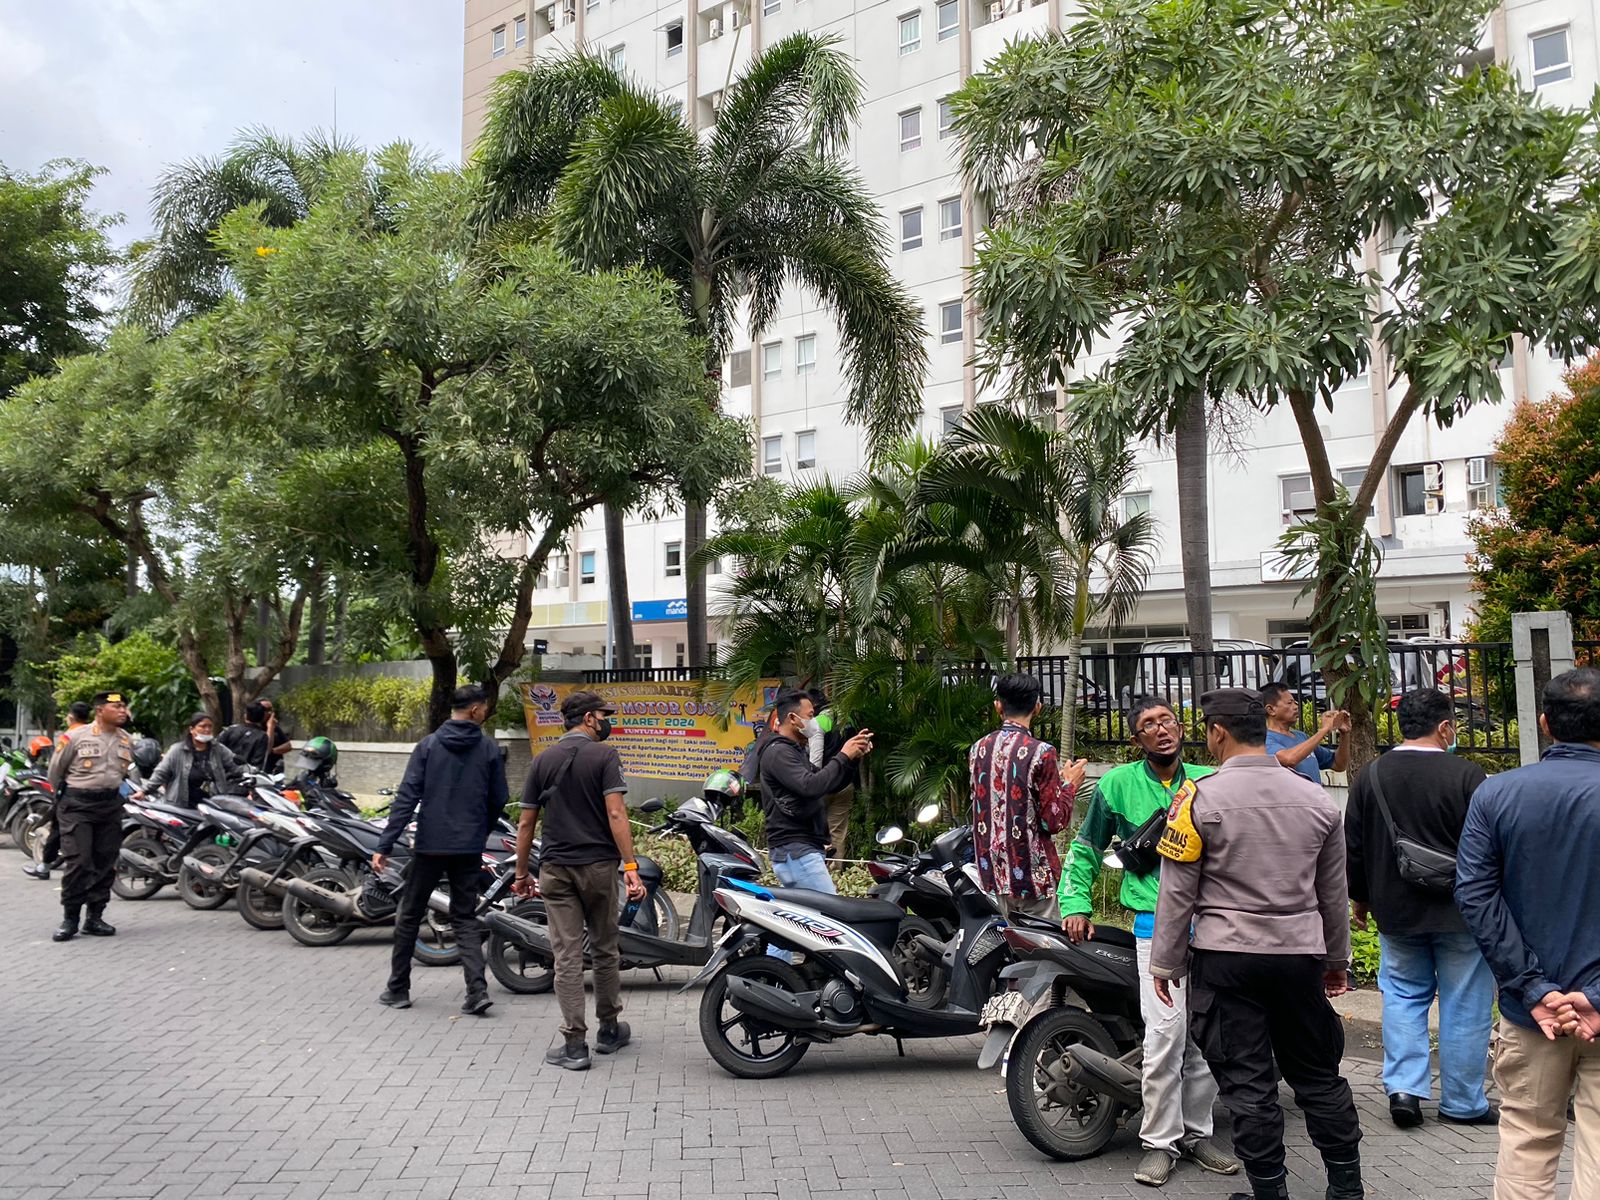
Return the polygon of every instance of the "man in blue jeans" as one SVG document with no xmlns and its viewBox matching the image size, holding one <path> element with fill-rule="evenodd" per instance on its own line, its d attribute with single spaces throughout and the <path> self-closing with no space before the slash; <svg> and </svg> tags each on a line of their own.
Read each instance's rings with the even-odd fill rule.
<svg viewBox="0 0 1600 1200">
<path fill-rule="evenodd" d="M 1403 742 L 1364 769 L 1354 780 L 1345 819 L 1348 881 L 1355 925 L 1365 929 L 1369 913 L 1376 918 L 1380 934 L 1381 962 L 1378 981 L 1383 1000 L 1384 1083 L 1394 1124 L 1410 1129 L 1423 1123 L 1421 1104 L 1431 1096 L 1429 1012 L 1436 995 L 1439 1003 L 1440 1119 L 1455 1124 L 1494 1124 L 1497 1118 L 1484 1089 L 1495 990 L 1492 973 L 1450 894 L 1413 887 L 1401 877 L 1394 844 L 1397 835 L 1455 856 L 1472 796 L 1487 777 L 1482 768 L 1451 753 L 1455 745 L 1454 702 L 1446 693 L 1428 687 L 1405 693 L 1396 713 Z M 1390 818 L 1386 820 L 1377 796 L 1379 787 Z"/>
<path fill-rule="evenodd" d="M 845 742 L 838 755 L 819 769 L 811 764 L 806 747 L 815 722 L 813 700 L 803 692 L 789 691 L 777 698 L 774 719 L 774 736 L 759 750 L 758 769 L 769 851 L 774 871 L 782 885 L 832 893 L 837 892 L 826 865 L 826 851 L 829 841 L 826 806 L 827 797 L 839 791 L 851 777 L 855 763 L 871 750 L 871 732 L 864 730 Z"/>
</svg>

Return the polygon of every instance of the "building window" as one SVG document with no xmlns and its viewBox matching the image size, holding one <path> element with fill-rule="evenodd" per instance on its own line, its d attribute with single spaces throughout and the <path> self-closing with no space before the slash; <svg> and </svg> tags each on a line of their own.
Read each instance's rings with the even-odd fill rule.
<svg viewBox="0 0 1600 1200">
<path fill-rule="evenodd" d="M 816 431 L 801 431 L 796 434 L 795 451 L 795 464 L 797 469 L 808 469 L 816 467 Z"/>
<path fill-rule="evenodd" d="M 780 11 L 782 6 L 781 0 L 763 0 L 762 11 L 763 15 L 770 16 Z"/>
<path fill-rule="evenodd" d="M 586 11 L 591 12 L 597 11 L 600 6 L 600 0 L 586 0 Z"/>
<path fill-rule="evenodd" d="M 940 408 L 940 432 L 941 438 L 948 435 L 960 426 L 964 413 L 964 408 L 960 405 L 951 405 Z"/>
<path fill-rule="evenodd" d="M 682 642 L 675 643 L 675 666 L 682 669 L 686 664 L 686 645 Z"/>
<path fill-rule="evenodd" d="M 653 669 L 653 643 L 636 644 L 634 648 L 634 655 L 636 666 L 646 670 Z"/>
<path fill-rule="evenodd" d="M 1282 525 L 1291 525 L 1309 520 L 1314 514 L 1316 504 L 1309 473 L 1280 477 Z"/>
<path fill-rule="evenodd" d="M 907 251 L 922 247 L 923 241 L 923 210 L 919 207 L 914 209 L 905 210 L 900 213 L 900 243 L 902 251 Z"/>
<path fill-rule="evenodd" d="M 781 473 L 782 463 L 782 436 L 767 436 L 762 438 L 762 473 L 766 475 L 776 475 Z"/>
<path fill-rule="evenodd" d="M 921 144 L 922 125 L 921 118 L 921 107 L 899 113 L 900 149 L 902 153 L 919 148 Z"/>
<path fill-rule="evenodd" d="M 1366 470 L 1365 466 L 1352 468 L 1340 469 L 1337 473 L 1338 480 L 1353 500 L 1365 480 Z M 1376 517 L 1376 509 L 1374 505 L 1368 511 L 1368 517 Z"/>
<path fill-rule="evenodd" d="M 962 235 L 962 209 L 960 197 L 942 199 L 939 203 L 939 238 L 940 242 L 959 239 Z"/>
<path fill-rule="evenodd" d="M 963 339 L 964 326 L 963 317 L 963 303 L 960 299 L 939 304 L 939 340 L 941 344 L 960 343 Z"/>
<path fill-rule="evenodd" d="M 620 72 L 625 69 L 625 45 L 619 44 L 610 48 L 607 53 L 607 59 L 612 71 Z"/>
<path fill-rule="evenodd" d="M 904 56 L 920 50 L 921 43 L 920 24 L 920 12 L 914 12 L 900 16 L 898 23 L 899 35 L 899 55 Z"/>
<path fill-rule="evenodd" d="M 724 570 L 724 562 L 722 557 L 718 556 L 710 561 L 707 570 L 707 574 L 711 576 L 721 575 Z"/>
<path fill-rule="evenodd" d="M 1568 28 L 1563 27 L 1531 36 L 1530 41 L 1533 71 L 1532 76 L 1533 84 L 1536 89 L 1549 84 L 1570 79 L 1573 73 L 1570 58 Z"/>
<path fill-rule="evenodd" d="M 718 643 L 707 643 L 707 661 L 708 665 L 716 665 L 718 657 Z"/>
<path fill-rule="evenodd" d="M 684 24 L 680 21 L 665 27 L 666 57 L 670 58 L 682 54 L 684 46 Z"/>
<path fill-rule="evenodd" d="M 776 341 L 762 344 L 762 373 L 764 379 L 773 379 L 781 376 L 782 351 L 782 341 Z"/>
<path fill-rule="evenodd" d="M 1437 484 L 1437 477 L 1427 464 L 1397 468 L 1394 473 L 1397 505 L 1400 516 L 1430 515 L 1430 510 L 1436 512 L 1441 506 L 1436 498 L 1438 489 L 1429 487 L 1430 483 Z"/>
<path fill-rule="evenodd" d="M 666 107 L 675 119 L 681 121 L 684 115 L 684 103 L 681 99 L 675 98 L 669 98 L 666 102 Z"/>
<path fill-rule="evenodd" d="M 1149 514 L 1151 510 L 1151 492 L 1145 491 L 1125 494 L 1122 498 L 1122 513 L 1124 521 L 1130 521 L 1136 516 Z"/>
<path fill-rule="evenodd" d="M 523 15 L 518 15 L 513 22 L 513 39 L 515 48 L 521 48 L 525 46 L 527 41 L 527 17 Z"/>
<path fill-rule="evenodd" d="M 664 575 L 669 578 L 682 577 L 682 542 L 675 541 L 666 543 L 665 547 L 664 570 Z"/>
<path fill-rule="evenodd" d="M 945 97 L 938 100 L 938 140 L 944 140 L 954 136 L 953 124 L 954 120 L 953 107 L 949 98 Z"/>
<path fill-rule="evenodd" d="M 507 52 L 507 31 L 504 25 L 492 29 L 492 57 L 496 59 L 504 56 Z"/>
<path fill-rule="evenodd" d="M 959 15 L 958 0 L 939 0 L 936 9 L 936 18 L 937 40 L 941 42 L 956 37 L 959 27 Z"/>
<path fill-rule="evenodd" d="M 796 339 L 796 367 L 797 373 L 804 374 L 814 370 L 816 359 L 816 338 L 814 334 L 802 335 Z"/>
<path fill-rule="evenodd" d="M 581 552 L 579 570 L 581 584 L 592 584 L 596 582 L 597 570 L 597 554 L 595 550 Z"/>
<path fill-rule="evenodd" d="M 731 353 L 729 361 L 729 383 L 731 387 L 747 387 L 751 385 L 751 352 L 747 349 Z"/>
<path fill-rule="evenodd" d="M 564 552 L 554 552 L 547 559 L 545 565 L 536 578 L 535 585 L 537 589 L 562 588 L 567 587 L 569 582 L 568 565 L 568 555 Z"/>
</svg>

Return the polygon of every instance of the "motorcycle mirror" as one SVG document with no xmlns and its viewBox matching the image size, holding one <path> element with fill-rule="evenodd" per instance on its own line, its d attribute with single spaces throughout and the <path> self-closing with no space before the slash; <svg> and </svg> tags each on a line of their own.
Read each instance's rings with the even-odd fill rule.
<svg viewBox="0 0 1600 1200">
<path fill-rule="evenodd" d="M 905 838 L 904 830 L 898 825 L 891 824 L 880 829 L 874 837 L 878 845 L 886 846 L 901 841 Z"/>
<path fill-rule="evenodd" d="M 637 812 L 646 813 L 653 813 L 661 811 L 664 807 L 664 801 L 658 797 L 653 797 L 646 800 L 638 806 Z"/>
<path fill-rule="evenodd" d="M 917 811 L 915 819 L 918 824 L 930 824 L 940 816 L 940 805 L 936 803 L 930 803 L 925 805 Z"/>
</svg>

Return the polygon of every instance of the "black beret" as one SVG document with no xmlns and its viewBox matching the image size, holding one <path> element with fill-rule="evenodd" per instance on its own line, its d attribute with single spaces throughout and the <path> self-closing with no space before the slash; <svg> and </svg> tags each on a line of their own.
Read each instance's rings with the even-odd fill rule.
<svg viewBox="0 0 1600 1200">
<path fill-rule="evenodd" d="M 1244 717 L 1264 714 L 1264 705 L 1260 695 L 1256 690 L 1241 688 L 1224 688 L 1210 691 L 1201 696 L 1199 705 L 1206 718 L 1223 717 Z"/>
</svg>

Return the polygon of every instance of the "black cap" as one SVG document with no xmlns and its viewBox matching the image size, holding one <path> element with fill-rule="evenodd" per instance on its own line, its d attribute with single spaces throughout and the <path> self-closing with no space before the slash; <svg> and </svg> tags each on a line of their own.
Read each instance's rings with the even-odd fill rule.
<svg viewBox="0 0 1600 1200">
<path fill-rule="evenodd" d="M 119 691 L 106 691 L 97 693 L 92 698 L 92 704 L 97 707 L 109 703 L 126 703 L 127 699 L 125 694 Z"/>
<path fill-rule="evenodd" d="M 1242 688 L 1223 688 L 1207 692 L 1201 696 L 1199 706 L 1206 718 L 1223 717 L 1246 717 L 1264 714 L 1264 704 L 1258 691 Z"/>
<path fill-rule="evenodd" d="M 570 723 L 577 723 L 585 715 L 591 712 L 612 713 L 616 711 L 615 707 L 598 693 L 593 691 L 583 690 L 574 693 L 561 703 L 561 711 L 564 719 Z"/>
</svg>

